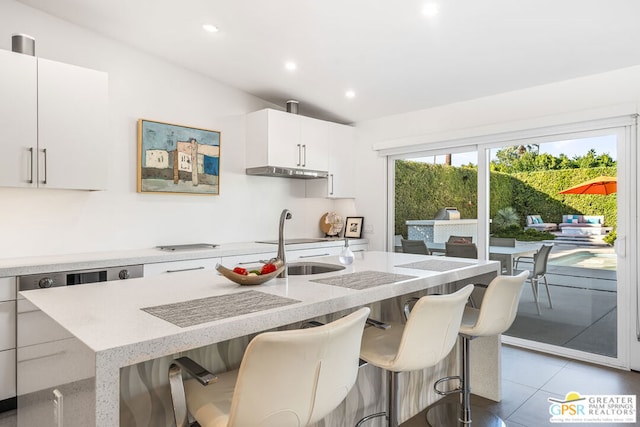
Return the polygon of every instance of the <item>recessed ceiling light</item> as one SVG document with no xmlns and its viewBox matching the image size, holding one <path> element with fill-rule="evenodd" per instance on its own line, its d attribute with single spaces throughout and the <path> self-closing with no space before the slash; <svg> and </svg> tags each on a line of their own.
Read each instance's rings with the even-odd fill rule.
<svg viewBox="0 0 640 427">
<path fill-rule="evenodd" d="M 424 5 L 422 10 L 423 14 L 429 17 L 432 17 L 438 14 L 438 5 L 435 3 L 428 3 Z"/>
<path fill-rule="evenodd" d="M 348 90 L 345 92 L 345 96 L 348 98 L 354 98 L 355 96 L 355 92 L 352 90 Z"/>
<path fill-rule="evenodd" d="M 290 71 L 296 70 L 297 68 L 297 67 L 296 63 L 292 61 L 289 61 L 285 63 L 285 68 Z"/>
<path fill-rule="evenodd" d="M 212 33 L 218 32 L 220 30 L 215 25 L 209 24 L 203 24 L 202 27 L 205 31 Z"/>
</svg>

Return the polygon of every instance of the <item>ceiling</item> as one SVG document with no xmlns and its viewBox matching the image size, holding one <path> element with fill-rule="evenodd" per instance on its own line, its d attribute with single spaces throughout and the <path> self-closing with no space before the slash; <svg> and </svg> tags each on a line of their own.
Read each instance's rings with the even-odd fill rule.
<svg viewBox="0 0 640 427">
<path fill-rule="evenodd" d="M 301 114 L 347 123 L 361 121 L 446 104 L 640 64 L 640 1 L 633 0 L 435 0 L 440 12 L 434 17 L 424 16 L 422 9 L 426 1 L 405 0 L 129 0 L 18 0 L 23 3 L 143 50 L 284 107 L 286 99 L 298 99 Z M 207 33 L 201 28 L 207 22 L 219 27 L 218 33 Z M 298 63 L 295 71 L 285 70 L 284 63 L 290 60 Z M 346 90 L 354 90 L 355 98 L 345 97 Z"/>
</svg>

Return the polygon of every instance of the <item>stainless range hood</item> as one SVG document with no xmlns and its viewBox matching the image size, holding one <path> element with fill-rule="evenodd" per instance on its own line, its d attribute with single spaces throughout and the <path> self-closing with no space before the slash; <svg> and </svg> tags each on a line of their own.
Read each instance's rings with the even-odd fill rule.
<svg viewBox="0 0 640 427">
<path fill-rule="evenodd" d="M 328 178 L 328 172 L 315 170 L 291 168 L 272 166 L 262 166 L 258 167 L 246 168 L 246 174 L 249 175 L 267 176 L 304 179 L 309 179 Z"/>
</svg>

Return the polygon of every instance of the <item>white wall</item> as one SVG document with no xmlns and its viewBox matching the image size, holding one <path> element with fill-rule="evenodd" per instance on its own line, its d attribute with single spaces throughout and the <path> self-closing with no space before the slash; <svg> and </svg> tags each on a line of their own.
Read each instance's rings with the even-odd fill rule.
<svg viewBox="0 0 640 427">
<path fill-rule="evenodd" d="M 142 248 L 165 244 L 198 243 L 221 243 L 276 238 L 279 214 L 284 207 L 291 210 L 294 218 L 287 222 L 287 237 L 320 237 L 319 220 L 323 213 L 333 209 L 344 216 L 355 214 L 353 201 L 335 201 L 305 198 L 305 181 L 263 177 L 249 177 L 244 174 L 245 143 L 244 138 L 244 113 L 271 106 L 264 101 L 210 79 L 10 0 L 0 0 L 0 49 L 10 50 L 12 33 L 26 33 L 36 38 L 36 56 L 108 72 L 109 76 L 109 133 L 106 139 L 108 146 L 109 181 L 107 190 L 99 192 L 0 188 L 0 258 Z M 193 126 L 221 131 L 220 196 L 136 194 L 137 129 L 136 122 L 140 118 Z"/>
<path fill-rule="evenodd" d="M 611 72 L 511 92 L 414 112 L 386 117 L 380 119 L 357 123 L 359 160 L 357 175 L 360 179 L 356 201 L 359 214 L 365 216 L 368 224 L 374 227 L 374 232 L 367 234 L 370 250 L 381 250 L 385 248 L 387 236 L 386 227 L 387 221 L 386 198 L 382 196 L 387 189 L 386 157 L 380 157 L 375 149 L 390 148 L 434 143 L 536 128 L 636 113 L 640 104 L 640 65 Z M 380 193 L 372 193 L 366 188 L 378 188 Z"/>
</svg>

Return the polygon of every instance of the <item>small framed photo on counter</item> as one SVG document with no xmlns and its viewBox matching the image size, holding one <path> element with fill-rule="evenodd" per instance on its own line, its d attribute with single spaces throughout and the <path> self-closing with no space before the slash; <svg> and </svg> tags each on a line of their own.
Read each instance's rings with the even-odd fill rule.
<svg viewBox="0 0 640 427">
<path fill-rule="evenodd" d="M 362 234 L 363 225 L 364 217 L 347 217 L 345 227 L 344 237 L 351 238 L 361 238 Z"/>
</svg>

